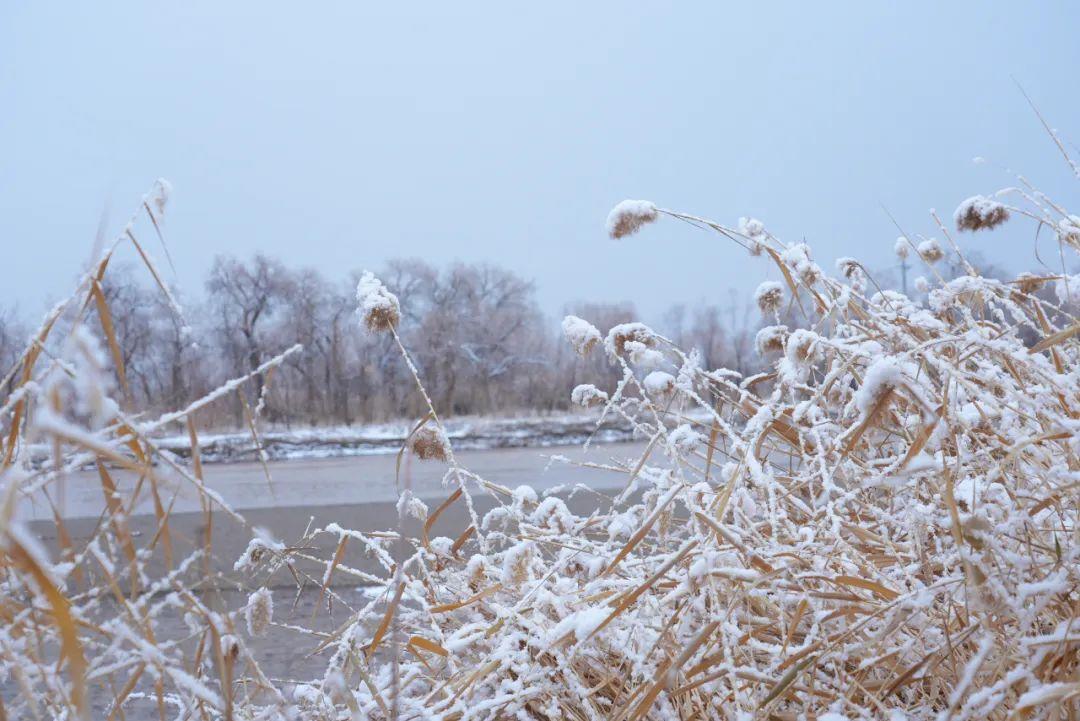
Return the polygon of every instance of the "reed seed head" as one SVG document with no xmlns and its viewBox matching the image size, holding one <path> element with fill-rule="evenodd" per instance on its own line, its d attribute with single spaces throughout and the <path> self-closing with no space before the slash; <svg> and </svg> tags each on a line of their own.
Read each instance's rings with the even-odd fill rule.
<svg viewBox="0 0 1080 721">
<path fill-rule="evenodd" d="M 894 252 L 898 258 L 902 260 L 907 258 L 909 255 L 911 247 L 908 239 L 904 235 L 897 238 L 894 247 Z"/>
<path fill-rule="evenodd" d="M 1076 215 L 1069 215 L 1059 221 L 1056 227 L 1056 232 L 1060 242 L 1064 243 L 1073 247 L 1080 248 L 1080 216 Z"/>
<path fill-rule="evenodd" d="M 270 590 L 264 587 L 257 590 L 250 595 L 245 610 L 245 618 L 248 631 L 250 636 L 261 636 L 265 634 L 271 622 L 273 613 L 273 600 Z"/>
<path fill-rule="evenodd" d="M 810 365 L 817 360 L 818 355 L 820 336 L 815 332 L 805 329 L 796 329 L 788 335 L 785 345 L 785 351 L 787 359 L 796 366 L 803 367 Z"/>
<path fill-rule="evenodd" d="M 436 426 L 426 425 L 415 431 L 410 440 L 410 448 L 413 454 L 420 460 L 431 460 L 446 461 L 450 454 L 450 442 L 444 432 Z"/>
<path fill-rule="evenodd" d="M 655 333 L 647 326 L 641 323 L 634 322 L 616 325 L 610 329 L 605 341 L 605 347 L 609 354 L 619 357 L 628 351 L 628 343 L 634 342 L 650 348 L 654 347 L 656 343 Z"/>
<path fill-rule="evenodd" d="M 610 212 L 607 218 L 606 229 L 610 237 L 618 239 L 634 234 L 644 225 L 655 221 L 658 216 L 657 208 L 652 202 L 640 200 L 624 200 L 617 204 Z"/>
<path fill-rule="evenodd" d="M 362 275 L 357 287 L 356 295 L 358 303 L 358 313 L 362 321 L 370 332 L 389 331 L 400 323 L 400 305 L 397 297 L 392 293 L 369 271 L 365 271 Z"/>
<path fill-rule="evenodd" d="M 767 236 L 766 230 L 764 224 L 756 218 L 744 217 L 739 218 L 738 232 L 744 236 L 748 242 L 749 253 L 753 256 L 760 256 L 764 248 L 764 242 Z"/>
<path fill-rule="evenodd" d="M 965 200 L 957 207 L 953 217 L 959 231 L 974 231 L 993 228 L 1005 222 L 1009 217 L 1009 211 L 1002 203 L 977 194 Z"/>
<path fill-rule="evenodd" d="M 1033 273 L 1024 271 L 1020 273 L 1014 282 L 1020 292 L 1026 294 L 1034 293 L 1041 289 L 1046 284 L 1046 279 L 1042 277 L 1038 276 Z"/>
<path fill-rule="evenodd" d="M 658 399 L 668 398 L 674 394 L 676 386 L 675 378 L 669 373 L 662 371 L 652 371 L 643 379 L 643 386 L 647 394 L 652 397 Z"/>
<path fill-rule="evenodd" d="M 934 237 L 921 242 L 918 246 L 918 252 L 921 258 L 928 264 L 935 264 L 943 259 L 945 255 L 938 241 Z"/>
<path fill-rule="evenodd" d="M 739 232 L 746 237 L 755 240 L 763 238 L 766 232 L 763 222 L 755 218 L 749 217 L 741 217 L 739 220 Z"/>
<path fill-rule="evenodd" d="M 778 353 L 783 352 L 785 341 L 788 335 L 788 328 L 784 325 L 773 325 L 761 328 L 757 333 L 755 337 L 755 346 L 759 355 L 765 356 L 770 353 Z"/>
<path fill-rule="evenodd" d="M 783 301 L 784 293 L 784 286 L 780 283 L 776 281 L 765 281 L 759 285 L 754 294 L 755 300 L 763 315 L 773 314 L 779 311 Z"/>
<path fill-rule="evenodd" d="M 601 339 L 600 331 L 588 322 L 574 315 L 567 315 L 562 322 L 562 327 L 564 335 L 576 353 L 583 357 L 589 354 L 594 347 L 600 343 Z"/>
<path fill-rule="evenodd" d="M 607 393 L 598 389 L 594 384 L 580 384 L 573 389 L 571 393 L 571 402 L 575 405 L 587 408 L 603 405 L 607 402 L 609 397 Z"/>
<path fill-rule="evenodd" d="M 521 541 L 506 550 L 503 555 L 502 575 L 503 583 L 512 587 L 519 586 L 529 580 L 531 576 L 531 567 L 536 551 L 535 543 L 531 541 Z"/>
<path fill-rule="evenodd" d="M 861 278 L 863 274 L 863 270 L 861 265 L 856 259 L 849 257 L 844 257 L 837 259 L 836 264 L 837 269 L 843 276 L 849 280 L 855 280 Z"/>
</svg>

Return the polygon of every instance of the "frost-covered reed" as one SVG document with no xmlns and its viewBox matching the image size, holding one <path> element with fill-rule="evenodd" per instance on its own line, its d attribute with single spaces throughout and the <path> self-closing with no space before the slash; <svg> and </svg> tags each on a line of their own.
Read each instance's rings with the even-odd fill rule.
<svg viewBox="0 0 1080 721">
<path fill-rule="evenodd" d="M 840 278 L 827 277 L 805 244 L 786 245 L 753 220 L 734 228 L 637 201 L 613 210 L 610 233 L 624 238 L 663 215 L 713 230 L 758 256 L 768 280 L 756 295 L 764 313 L 796 318 L 799 327 L 772 324 L 757 335 L 768 370 L 752 377 L 702 365 L 699 356 L 636 322 L 601 331 L 579 317 L 564 323 L 569 343 L 578 354 L 605 354 L 618 381 L 614 394 L 585 383 L 574 390 L 574 402 L 632 422 L 646 444 L 644 454 L 621 465 L 626 487 L 582 516 L 571 511 L 564 495 L 507 488 L 460 467 L 432 406 L 401 452 L 446 465 L 447 499 L 434 509 L 404 490 L 390 529 L 347 529 L 342 521 L 289 540 L 255 528 L 204 484 L 197 454 L 189 467 L 157 449 L 150 431 L 159 425 L 111 401 L 112 381 L 100 371 L 112 345 L 106 322 L 99 348 L 84 333 L 58 358 L 41 353 L 60 313 L 49 316 L 15 370 L 15 391 L 3 405 L 2 485 L 7 499 L 0 520 L 0 718 L 74 718 L 92 697 L 108 699 L 95 713 L 110 718 L 144 709 L 171 718 L 500 720 L 1073 718 L 1080 693 L 1080 371 L 1080 326 L 1065 295 L 1044 293 L 1032 275 L 1007 283 L 974 275 L 928 283 L 925 302 L 888 290 L 867 290 L 859 261 L 843 258 Z M 167 508 L 159 508 L 157 535 L 135 537 L 128 531 L 129 498 L 111 483 L 113 467 L 136 470 L 155 495 L 164 468 L 197 490 L 215 524 L 240 524 L 252 537 L 230 580 L 246 592 L 237 608 L 216 607 L 202 592 L 214 539 L 162 569 L 148 563 L 170 543 Z M 289 621 L 298 653 L 317 652 L 326 661 L 324 674 L 304 680 L 267 677 L 252 639 L 282 623 L 263 584 L 269 572 L 286 569 L 331 603 L 334 578 L 348 573 L 375 585 L 369 599 L 327 629 Z M 102 520 L 91 538 L 51 554 L 11 517 L 13 501 L 25 495 L 52 502 L 68 469 L 95 464 L 103 482 Z M 1013 216 L 1035 216 L 1070 249 L 1072 220 L 1049 202 L 1018 207 L 967 201 L 955 218 L 960 228 L 980 232 Z M 361 323 L 393 334 L 401 311 L 396 298 L 372 275 L 358 289 Z M 197 432 L 192 416 L 200 407 L 241 389 L 250 375 L 167 417 Z M 28 467 L 20 450 L 31 436 L 54 442 L 55 458 L 41 467 Z M 342 564 L 346 543 L 362 546 L 384 569 L 375 577 Z M 470 520 L 451 537 L 428 536 L 444 510 L 458 504 Z M 89 307 L 106 258 L 61 313 Z M 186 645 L 157 635 L 168 616 L 186 620 Z M 932 264 L 945 256 L 942 245 L 923 240 L 917 254 Z M 335 538 L 338 552 L 312 557 L 312 539 Z M 302 577 L 296 569 L 302 560 L 318 562 L 322 577 Z M 475 500 L 492 496 L 495 508 L 481 516 Z M 422 393 L 422 376 L 400 346 Z"/>
</svg>

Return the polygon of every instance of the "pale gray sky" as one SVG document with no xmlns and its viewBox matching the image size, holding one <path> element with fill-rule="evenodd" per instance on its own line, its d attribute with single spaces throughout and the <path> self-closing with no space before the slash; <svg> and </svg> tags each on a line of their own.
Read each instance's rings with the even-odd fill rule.
<svg viewBox="0 0 1080 721">
<path fill-rule="evenodd" d="M 1074 3 L 614 3 L 108 2 L 59 4 L 9 0 L 0 11 L 0 305 L 15 303 L 31 318 L 66 290 L 89 256 L 101 212 L 108 205 L 112 236 L 156 177 L 165 176 L 176 187 L 166 229 L 180 287 L 201 290 L 202 275 L 214 254 L 265 251 L 341 278 L 349 268 L 379 267 L 386 257 L 416 255 L 435 262 L 487 260 L 534 278 L 544 309 L 554 312 L 570 299 L 635 300 L 647 316 L 677 301 L 726 300 L 728 287 L 751 290 L 769 269 L 717 239 L 667 221 L 621 243 L 604 237 L 607 209 L 624 197 L 641 198 L 734 224 L 740 215 L 756 215 L 785 240 L 806 238 L 823 266 L 839 255 L 857 255 L 873 267 L 889 263 L 896 232 L 880 206 L 884 205 L 912 232 L 932 232 L 928 208 L 950 212 L 966 196 L 1012 184 L 1007 165 L 1075 209 L 1076 184 L 1011 79 L 1016 78 L 1066 139 L 1080 136 L 1075 74 L 1080 64 L 1080 6 Z M 1013 268 L 1033 266 L 1033 226 L 1013 222 L 1004 230 L 963 240 Z"/>
</svg>

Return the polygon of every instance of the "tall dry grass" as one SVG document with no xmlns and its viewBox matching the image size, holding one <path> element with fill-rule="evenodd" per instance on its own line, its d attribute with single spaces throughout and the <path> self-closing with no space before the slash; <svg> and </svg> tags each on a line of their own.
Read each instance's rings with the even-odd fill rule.
<svg viewBox="0 0 1080 721">
<path fill-rule="evenodd" d="M 691 223 L 743 247 L 777 278 L 758 293 L 764 313 L 775 320 L 759 340 L 770 370 L 752 378 L 708 367 L 643 324 L 623 324 L 602 334 L 582 318 L 565 323 L 571 345 L 580 353 L 606 353 L 620 380 L 615 394 L 580 386 L 574 398 L 632 423 L 648 446 L 637 461 L 612 467 L 626 475 L 624 490 L 577 516 L 561 495 L 506 488 L 461 466 L 397 330 L 398 299 L 374 277 L 365 276 L 358 297 L 364 331 L 392 334 L 428 408 L 400 453 L 399 469 L 412 457 L 446 465 L 447 499 L 434 508 L 412 495 L 402 472 L 399 518 L 389 529 L 310 528 L 303 538 L 279 539 L 251 525 L 207 484 L 197 451 L 186 465 L 155 447 L 154 433 L 169 424 L 186 424 L 197 450 L 197 413 L 262 375 L 268 381 L 284 355 L 181 410 L 147 419 L 113 399 L 126 383 L 100 287 L 113 251 L 106 252 L 70 299 L 49 314 L 14 369 L 15 391 L 3 404 L 3 511 L 0 515 L 0 718 L 366 719 L 855 719 L 1076 718 L 1080 685 L 1079 326 L 1069 311 L 1069 282 L 1053 273 L 1006 283 L 971 275 L 935 284 L 925 303 L 876 288 L 856 260 L 844 259 L 840 278 L 828 277 L 804 244 L 786 245 L 753 220 L 735 228 L 634 200 L 615 209 L 607 227 L 624 238 L 665 217 Z M 1027 218 L 1055 234 L 1064 254 L 1080 250 L 1080 220 L 1031 190 L 961 205 L 958 227 L 972 231 Z M 264 587 L 283 575 L 316 590 L 327 605 L 335 600 L 334 580 L 346 576 L 381 589 L 331 627 L 282 620 Z M 101 518 L 89 541 L 71 542 L 60 509 L 66 474 L 88 465 L 98 469 L 102 490 Z M 275 678 L 263 672 L 257 638 L 277 626 L 295 635 L 295 651 L 324 658 L 325 672 L 310 680 Z M 207 520 L 191 551 L 172 536 L 165 476 L 196 489 Z M 54 509 L 60 548 L 44 549 L 13 513 L 29 497 Z M 235 523 L 252 535 L 233 576 L 212 565 L 215 531 Z M 144 493 L 154 497 L 155 533 L 130 532 L 131 508 Z M 470 520 L 450 537 L 431 536 L 440 517 L 460 505 Z M 373 576 L 344 562 L 348 548 L 362 547 L 383 569 Z M 51 461 L 30 467 L 22 450 L 32 441 L 52 444 Z M 916 238 L 911 247 L 932 267 L 943 245 Z M 159 230 L 160 192 L 143 203 L 142 221 Z M 132 224 L 117 243 L 132 243 L 167 293 Z M 209 589 L 237 583 L 246 600 L 228 606 Z M 138 475 L 136 489 L 120 492 L 113 478 L 118 467 Z M 804 327 L 782 327 L 778 313 L 794 308 Z M 258 446 L 259 406 L 246 408 L 254 445 Z M 1063 300 L 1039 294 L 1040 285 L 1065 283 Z M 334 540 L 329 555 L 311 551 L 319 537 Z M 169 637 L 164 628 L 183 618 L 183 637 Z M 477 511 L 481 495 L 495 500 L 493 511 Z M 86 327 L 90 307 L 100 327 Z"/>
</svg>

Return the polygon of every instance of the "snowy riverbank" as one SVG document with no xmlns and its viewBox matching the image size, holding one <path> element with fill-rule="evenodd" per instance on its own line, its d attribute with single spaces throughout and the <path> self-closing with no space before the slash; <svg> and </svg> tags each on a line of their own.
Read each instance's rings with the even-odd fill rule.
<svg viewBox="0 0 1080 721">
<path fill-rule="evenodd" d="M 250 432 L 200 433 L 197 440 L 203 462 L 228 462 L 257 460 L 260 445 L 269 460 L 307 459 L 397 453 L 413 425 L 403 421 L 383 424 L 296 428 L 269 428 L 259 433 L 257 446 Z M 598 428 L 598 416 L 591 413 L 510 418 L 451 418 L 444 422 L 456 450 L 572 445 L 586 442 L 591 437 L 596 444 L 633 441 L 633 430 L 626 421 L 616 422 L 609 418 Z M 188 435 L 163 436 L 155 441 L 159 447 L 183 458 L 192 455 Z"/>
</svg>

